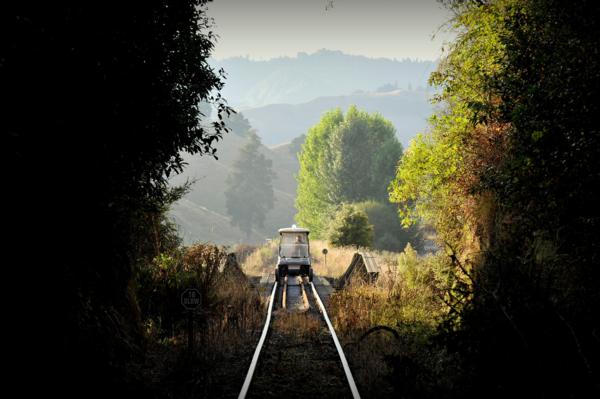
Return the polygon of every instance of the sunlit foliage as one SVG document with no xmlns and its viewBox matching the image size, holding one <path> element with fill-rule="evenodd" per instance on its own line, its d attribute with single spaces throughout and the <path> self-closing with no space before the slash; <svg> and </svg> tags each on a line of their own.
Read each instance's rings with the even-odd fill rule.
<svg viewBox="0 0 600 399">
<path fill-rule="evenodd" d="M 299 156 L 300 168 L 298 175 L 298 193 L 296 201 L 298 212 L 296 216 L 297 222 L 311 229 L 313 235 L 322 236 L 337 207 L 344 203 L 358 202 L 368 200 L 386 200 L 386 185 L 393 176 L 395 166 L 402 153 L 402 147 L 395 136 L 395 130 L 391 123 L 378 114 L 369 114 L 351 106 L 344 115 L 340 109 L 327 112 L 318 124 L 312 127 L 309 131 Z"/>
<path fill-rule="evenodd" d="M 330 225 L 327 234 L 329 243 L 334 246 L 344 246 L 371 247 L 373 243 L 373 226 L 369 222 L 368 216 L 364 211 L 360 210 L 355 206 L 350 204 L 344 204 L 338 211 Z"/>
<path fill-rule="evenodd" d="M 445 335 L 465 358 L 473 385 L 463 387 L 470 394 L 518 394 L 580 396 L 587 390 L 597 390 L 594 381 L 600 361 L 594 349 L 597 345 L 598 319 L 594 316 L 600 308 L 598 258 L 599 227 L 597 213 L 597 188 L 600 184 L 600 143 L 596 120 L 600 90 L 598 4 L 591 1 L 579 1 L 568 4 L 547 0 L 500 0 L 496 1 L 445 1 L 455 16 L 452 22 L 459 35 L 430 81 L 440 87 L 445 108 L 431 118 L 429 133 L 417 137 L 405 153 L 390 188 L 390 198 L 401 205 L 400 217 L 406 225 L 422 218 L 433 224 L 455 269 L 456 283 L 443 297 L 453 311 L 445 321 Z"/>
</svg>

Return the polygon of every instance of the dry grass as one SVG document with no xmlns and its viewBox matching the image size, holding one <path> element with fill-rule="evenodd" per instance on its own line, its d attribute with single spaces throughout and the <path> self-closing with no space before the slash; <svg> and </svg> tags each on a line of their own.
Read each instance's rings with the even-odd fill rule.
<svg viewBox="0 0 600 399">
<path fill-rule="evenodd" d="M 247 256 L 242 265 L 242 269 L 246 275 L 257 277 L 273 271 L 277 261 L 278 245 L 278 241 L 273 240 L 268 243 L 258 248 Z"/>
<path fill-rule="evenodd" d="M 317 338 L 322 328 L 322 324 L 319 318 L 319 316 L 310 312 L 289 312 L 285 310 L 279 310 L 276 314 L 273 324 L 273 329 L 285 335 L 292 336 L 307 340 L 313 340 Z"/>
<path fill-rule="evenodd" d="M 206 351 L 206 355 L 215 357 L 222 356 L 224 352 L 234 353 L 245 345 L 252 345 L 255 340 L 253 332 L 260 330 L 264 321 L 264 303 L 257 290 L 248 284 L 225 280 L 220 285 L 216 300 L 216 305 L 207 321 L 206 328 L 201 334 Z"/>
<path fill-rule="evenodd" d="M 436 262 L 429 258 L 419 258 L 413 250 L 402 254 L 371 251 L 385 271 L 375 286 L 354 281 L 345 289 L 333 293 L 329 302 L 329 313 L 342 343 L 363 397 L 408 397 L 423 396 L 434 397 L 452 383 L 453 359 L 443 351 L 432 346 L 430 340 L 435 332 L 439 317 L 446 310 L 436 298 Z M 201 349 L 199 363 L 212 365 L 209 369 L 195 370 L 197 376 L 175 378 L 186 386 L 221 387 L 228 381 L 235 386 L 239 385 L 233 376 L 237 371 L 242 377 L 264 319 L 264 302 L 256 290 L 249 285 L 231 281 L 222 283 L 211 310 L 198 337 Z M 299 350 L 296 359 L 308 347 L 322 348 L 330 339 L 325 333 L 319 316 L 310 312 L 289 312 L 283 309 L 275 312 L 272 338 L 284 341 L 288 351 Z M 319 240 L 312 240 L 311 249 L 315 271 L 318 275 L 338 277 L 345 271 L 356 251 L 352 248 L 334 248 Z M 273 271 L 277 256 L 277 242 L 275 241 L 256 249 L 247 256 L 242 269 L 247 273 L 254 276 Z M 396 335 L 384 329 L 371 331 L 376 326 L 383 326 L 395 331 Z M 328 247 L 327 266 L 321 250 Z M 274 353 L 272 358 L 280 362 L 281 353 Z M 215 392 L 196 392 L 192 393 L 213 396 Z M 183 348 L 185 341 L 181 335 L 178 345 Z M 218 393 L 222 396 L 229 396 L 234 391 Z"/>
<path fill-rule="evenodd" d="M 219 266 L 227 255 L 221 248 L 205 245 L 197 245 L 187 250 L 181 264 L 175 259 L 158 270 L 148 290 L 153 296 L 149 304 L 163 304 L 161 308 L 146 320 L 146 330 L 150 345 L 148 370 L 149 378 L 157 384 L 156 391 L 165 397 L 191 398 L 196 397 L 236 397 L 264 321 L 265 301 L 257 289 L 238 273 L 220 273 Z M 202 305 L 194 314 L 195 349 L 191 354 L 187 349 L 186 312 L 180 307 L 179 296 L 187 286 L 197 287 L 202 293 Z M 170 314 L 174 320 L 166 330 L 164 319 Z"/>
<path fill-rule="evenodd" d="M 255 345 L 264 321 L 264 303 L 257 291 L 249 285 L 238 281 L 226 279 L 219 284 L 220 288 L 213 300 L 211 307 L 198 312 L 195 317 L 195 351 L 191 355 L 187 350 L 187 338 L 185 330 L 180 330 L 173 336 L 156 341 L 150 351 L 153 364 L 152 379 L 157 385 L 155 390 L 161 393 L 156 396 L 185 398 L 206 397 L 236 397 L 242 384 Z"/>
<path fill-rule="evenodd" d="M 356 249 L 352 247 L 333 247 L 323 240 L 310 240 L 310 247 L 313 269 L 317 275 L 336 278 L 341 276 L 345 272 L 351 261 Z M 263 245 L 246 257 L 241 267 L 248 276 L 260 276 L 273 271 L 277 261 L 278 241 L 274 240 L 267 244 Z M 396 263 L 396 259 L 398 254 L 385 251 L 369 250 L 367 251 L 376 257 L 380 265 L 386 266 L 386 270 L 394 267 Z M 324 248 L 328 248 L 328 254 L 325 256 L 322 252 Z"/>
<path fill-rule="evenodd" d="M 363 397 L 436 397 L 439 393 L 451 391 L 459 363 L 444 350 L 434 344 L 432 340 L 436 333 L 439 322 L 447 310 L 437 295 L 444 290 L 446 260 L 444 255 L 421 257 L 409 246 L 402 254 L 371 250 L 382 270 L 376 285 L 371 285 L 358 281 L 352 281 L 349 287 L 331 294 L 328 310 L 337 333 L 340 338 Z M 344 273 L 356 251 L 354 248 L 335 248 L 320 240 L 311 240 L 311 251 L 314 270 L 317 275 L 337 278 Z M 317 338 L 321 329 L 317 320 L 313 320 L 305 314 L 280 312 L 274 322 L 277 330 L 286 336 L 296 335 L 300 341 L 309 342 Z M 258 274 L 272 271 L 277 258 L 277 242 L 273 241 L 248 256 L 243 269 Z M 324 247 L 328 249 L 326 262 L 322 251 Z"/>
<path fill-rule="evenodd" d="M 356 249 L 351 247 L 333 247 L 323 240 L 313 240 L 311 243 L 311 253 L 314 272 L 318 275 L 336 278 L 340 276 L 345 272 L 351 261 Z M 322 252 L 324 248 L 328 248 L 328 253 L 325 257 Z"/>
<path fill-rule="evenodd" d="M 369 393 L 364 397 L 417 397 L 421 396 L 432 397 L 448 388 L 457 366 L 445 351 L 436 347 L 432 342 L 439 322 L 446 309 L 436 294 L 440 290 L 439 268 L 443 261 L 441 257 L 419 258 L 414 251 L 408 250 L 396 258 L 396 266 L 373 286 L 354 280 L 346 289 L 335 292 L 329 299 L 329 312 L 336 331 L 344 345 L 353 372 L 361 390 Z"/>
<path fill-rule="evenodd" d="M 249 256 L 257 250 L 258 246 L 254 245 L 244 244 L 236 244 L 231 248 L 231 252 L 235 253 L 237 260 L 239 264 L 243 264 Z"/>
</svg>

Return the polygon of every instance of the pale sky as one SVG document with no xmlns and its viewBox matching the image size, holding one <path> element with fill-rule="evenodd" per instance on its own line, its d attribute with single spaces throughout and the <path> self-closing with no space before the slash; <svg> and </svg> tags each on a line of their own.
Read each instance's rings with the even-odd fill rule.
<svg viewBox="0 0 600 399">
<path fill-rule="evenodd" d="M 325 7 L 330 2 L 326 0 L 216 0 L 208 5 L 208 15 L 214 18 L 216 25 L 213 30 L 220 36 L 212 56 L 219 59 L 235 56 L 247 56 L 253 59 L 267 59 L 282 56 L 294 56 L 299 52 L 311 53 L 323 48 L 371 57 L 404 58 L 434 60 L 440 57 L 442 45 L 453 37 L 445 28 L 439 29 L 450 17 L 450 13 L 435 0 L 333 0 L 333 7 Z"/>
</svg>

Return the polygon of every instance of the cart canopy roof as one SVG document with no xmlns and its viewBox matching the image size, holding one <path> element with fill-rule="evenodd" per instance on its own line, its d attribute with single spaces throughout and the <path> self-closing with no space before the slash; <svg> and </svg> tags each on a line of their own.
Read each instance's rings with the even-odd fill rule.
<svg viewBox="0 0 600 399">
<path fill-rule="evenodd" d="M 309 234 L 310 232 L 311 231 L 305 228 L 296 227 L 294 224 L 292 227 L 284 228 L 279 229 L 279 234 L 288 233 L 304 233 Z"/>
</svg>

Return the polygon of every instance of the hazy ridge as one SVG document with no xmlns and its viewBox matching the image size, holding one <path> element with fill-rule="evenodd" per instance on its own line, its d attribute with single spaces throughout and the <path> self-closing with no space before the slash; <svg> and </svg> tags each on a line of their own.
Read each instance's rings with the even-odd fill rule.
<svg viewBox="0 0 600 399">
<path fill-rule="evenodd" d="M 246 117 L 263 141 L 262 151 L 272 162 L 276 177 L 273 182 L 275 198 L 273 209 L 267 214 L 264 227 L 256 227 L 249 240 L 259 243 L 274 235 L 278 228 L 292 224 L 295 213 L 296 180 L 294 176 L 298 169 L 298 160 L 287 143 L 302 134 L 319 121 L 325 111 L 338 107 L 344 110 L 353 104 L 369 112 L 379 112 L 394 124 L 399 139 L 405 147 L 413 136 L 426 128 L 426 119 L 434 110 L 429 100 L 433 91 L 427 88 L 427 78 L 437 63 L 429 61 L 377 59 L 345 54 L 338 51 L 322 50 L 312 54 L 299 53 L 297 57 L 284 57 L 261 62 L 240 57 L 211 62 L 216 67 L 222 67 L 228 75 L 227 83 L 222 93 L 229 103 Z M 186 243 L 201 241 L 230 244 L 247 240 L 239 229 L 230 225 L 225 206 L 225 182 L 239 151 L 245 143 L 245 139 L 230 132 L 217 145 L 219 161 L 207 156 L 185 156 L 189 165 L 183 173 L 172 180 L 172 184 L 180 184 L 187 179 L 196 180 L 190 192 L 172 207 L 171 216 L 177 224 Z"/>
<path fill-rule="evenodd" d="M 241 111 L 255 129 L 266 145 L 275 145 L 280 143 L 287 142 L 300 135 L 306 133 L 308 129 L 319 121 L 324 112 L 338 107 L 345 111 L 351 105 L 355 105 L 360 109 L 370 112 L 378 112 L 391 121 L 397 130 L 397 136 L 405 148 L 415 134 L 424 130 L 427 125 L 427 118 L 432 114 L 433 106 L 429 100 L 432 92 L 425 90 L 410 91 L 400 90 L 394 90 L 389 92 L 375 93 L 359 93 L 343 96 L 332 96 L 320 97 L 308 102 L 300 104 L 273 104 Z"/>
<path fill-rule="evenodd" d="M 397 60 L 350 55 L 337 51 L 321 50 L 312 54 L 300 53 L 295 57 L 283 57 L 262 61 L 239 57 L 229 58 L 222 60 L 212 60 L 212 64 L 218 68 L 223 68 L 227 74 L 227 81 L 222 93 L 232 106 L 242 109 L 280 103 L 296 104 L 310 101 L 318 97 L 348 95 L 360 90 L 365 91 L 373 91 L 386 84 L 396 84 L 398 88 L 406 89 L 422 87 L 426 87 L 429 74 L 437 67 L 437 62 L 405 59 Z"/>
<path fill-rule="evenodd" d="M 170 214 L 178 226 L 186 244 L 198 241 L 214 242 L 224 244 L 247 241 L 243 233 L 236 227 L 230 225 L 225 204 L 225 182 L 239 151 L 246 143 L 246 139 L 234 134 L 228 134 L 216 146 L 218 150 L 218 160 L 208 156 L 197 156 L 186 155 L 185 159 L 188 164 L 184 172 L 170 180 L 173 185 L 181 184 L 187 180 L 195 181 L 190 191 L 184 198 L 173 205 Z M 279 227 L 292 224 L 295 212 L 294 203 L 296 188 L 296 182 L 294 176 L 298 169 L 298 162 L 294 154 L 290 153 L 288 144 L 272 149 L 263 146 L 261 152 L 273 162 L 273 167 L 276 177 L 273 182 L 275 200 L 273 209 L 267 214 L 264 227 L 255 227 L 250 240 L 258 244 L 273 236 Z"/>
</svg>

